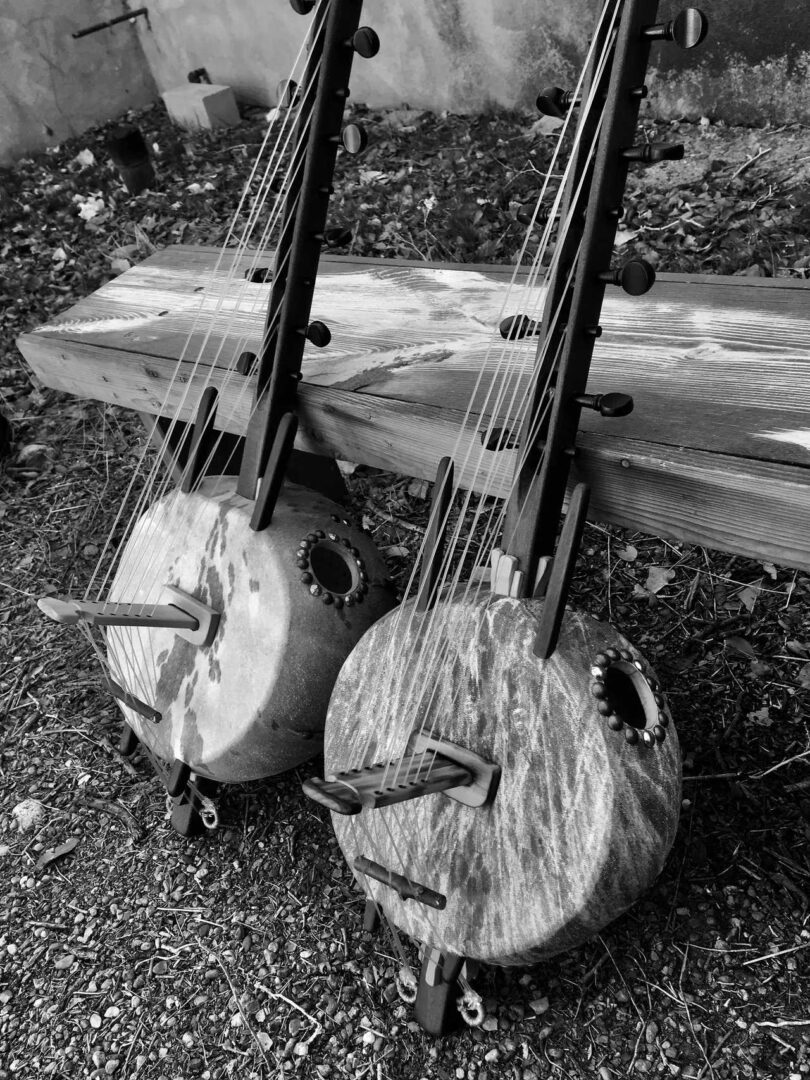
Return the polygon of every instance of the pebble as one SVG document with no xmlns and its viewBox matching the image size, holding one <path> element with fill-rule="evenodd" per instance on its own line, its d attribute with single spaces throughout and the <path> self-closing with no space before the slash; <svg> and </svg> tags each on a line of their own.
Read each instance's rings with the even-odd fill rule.
<svg viewBox="0 0 810 1080">
<path fill-rule="evenodd" d="M 16 822 L 19 832 L 25 832 L 35 827 L 42 819 L 45 813 L 45 809 L 43 805 L 39 800 L 33 799 L 25 799 L 15 805 L 12 809 L 11 813 Z"/>
<path fill-rule="evenodd" d="M 544 996 L 536 999 L 530 1002 L 530 1007 L 535 1014 L 536 1015 L 541 1015 L 547 1011 L 549 1007 L 549 997 Z"/>
<path fill-rule="evenodd" d="M 98 1013 L 94 1012 L 90 1015 L 89 1022 L 91 1027 L 95 1029 L 99 1029 L 102 1025 L 102 1018 Z"/>
<path fill-rule="evenodd" d="M 66 970 L 70 968 L 74 962 L 75 958 L 73 954 L 66 954 L 55 961 L 55 968 L 58 970 Z"/>
</svg>

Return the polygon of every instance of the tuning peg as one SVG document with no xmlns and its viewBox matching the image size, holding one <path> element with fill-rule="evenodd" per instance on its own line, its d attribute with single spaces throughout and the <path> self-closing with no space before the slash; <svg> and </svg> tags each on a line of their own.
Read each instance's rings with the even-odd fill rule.
<svg viewBox="0 0 810 1080">
<path fill-rule="evenodd" d="M 236 362 L 235 368 L 238 373 L 245 376 L 250 375 L 253 371 L 258 363 L 258 358 L 256 354 L 250 351 L 243 351 L 239 356 Z"/>
<path fill-rule="evenodd" d="M 315 6 L 316 0 L 290 0 L 290 5 L 297 14 L 302 15 L 310 14 Z"/>
<path fill-rule="evenodd" d="M 649 164 L 665 161 L 681 160 L 684 156 L 684 146 L 680 144 L 646 143 L 621 151 L 622 155 L 627 161 Z"/>
<path fill-rule="evenodd" d="M 338 247 L 347 245 L 351 243 L 353 239 L 353 231 L 349 228 L 336 226 L 325 229 L 321 236 L 323 243 L 330 247 Z"/>
<path fill-rule="evenodd" d="M 641 35 L 649 40 L 672 41 L 681 48 L 685 50 L 691 49 L 701 44 L 706 38 L 709 26 L 707 17 L 698 9 L 694 8 L 686 8 L 673 20 L 643 28 Z"/>
<path fill-rule="evenodd" d="M 536 100 L 536 108 L 544 115 L 557 118 L 564 119 L 569 110 L 580 105 L 580 100 L 572 91 L 563 89 L 559 87 L 552 86 L 542 89 Z"/>
<path fill-rule="evenodd" d="M 599 274 L 599 280 L 608 284 L 619 286 L 628 294 L 632 296 L 639 296 L 648 292 L 655 283 L 656 275 L 653 266 L 645 260 L 640 259 L 629 261 L 619 268 L 609 270 Z"/>
<path fill-rule="evenodd" d="M 495 427 L 480 433 L 480 438 L 483 445 L 487 450 L 494 451 L 498 451 L 516 448 L 519 444 L 518 440 L 510 428 L 504 427 Z"/>
<path fill-rule="evenodd" d="M 288 79 L 284 79 L 279 82 L 276 89 L 277 104 L 277 108 L 282 109 L 288 109 L 292 107 L 295 101 L 299 91 L 299 86 L 294 80 Z"/>
<path fill-rule="evenodd" d="M 245 279 L 253 283 L 265 283 L 272 280 L 273 272 L 271 268 L 267 267 L 253 267 L 245 270 L 244 274 Z"/>
<path fill-rule="evenodd" d="M 370 27 L 363 26 L 356 31 L 348 43 L 362 57 L 367 59 L 376 56 L 380 48 L 380 39 L 376 32 Z"/>
<path fill-rule="evenodd" d="M 326 347 L 331 341 L 331 332 L 327 326 L 321 321 L 314 321 L 302 332 L 311 343 L 319 348 Z"/>
<path fill-rule="evenodd" d="M 604 417 L 620 417 L 628 415 L 633 411 L 634 403 L 631 396 L 623 393 L 610 393 L 593 395 L 585 394 L 579 395 L 574 398 L 575 402 L 583 408 L 595 411 Z"/>
<path fill-rule="evenodd" d="M 368 142 L 368 136 L 366 130 L 361 125 L 350 123 L 344 128 L 339 140 L 346 151 L 353 156 L 362 152 L 366 149 Z"/>
<path fill-rule="evenodd" d="M 502 320 L 499 326 L 499 330 L 502 337 L 507 340 L 515 340 L 523 338 L 527 336 L 535 335 L 541 333 L 541 324 L 525 315 L 515 315 Z"/>
</svg>

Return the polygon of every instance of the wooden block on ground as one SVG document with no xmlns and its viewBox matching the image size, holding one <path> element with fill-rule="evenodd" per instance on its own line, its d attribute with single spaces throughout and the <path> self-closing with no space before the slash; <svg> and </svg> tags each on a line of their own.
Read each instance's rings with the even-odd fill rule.
<svg viewBox="0 0 810 1080">
<path fill-rule="evenodd" d="M 232 88 L 226 85 L 189 83 L 165 92 L 162 96 L 168 112 L 174 122 L 189 129 L 205 128 L 210 129 L 225 126 L 232 126 L 240 123 L 240 116 Z"/>
</svg>

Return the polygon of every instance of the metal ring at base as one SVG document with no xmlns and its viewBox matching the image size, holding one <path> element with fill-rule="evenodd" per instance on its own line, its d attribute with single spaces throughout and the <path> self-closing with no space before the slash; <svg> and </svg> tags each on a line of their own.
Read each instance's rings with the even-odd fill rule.
<svg viewBox="0 0 810 1080">
<path fill-rule="evenodd" d="M 465 1023 L 472 1027 L 479 1027 L 482 1023 L 485 1017 L 485 1013 L 482 998 L 478 994 L 473 991 L 466 991 L 457 999 L 457 1006 L 460 1014 Z"/>
<path fill-rule="evenodd" d="M 395 980 L 398 993 L 401 999 L 408 1004 L 413 1004 L 416 1000 L 418 988 L 418 984 L 416 979 L 411 971 L 402 966 L 397 973 Z"/>
</svg>

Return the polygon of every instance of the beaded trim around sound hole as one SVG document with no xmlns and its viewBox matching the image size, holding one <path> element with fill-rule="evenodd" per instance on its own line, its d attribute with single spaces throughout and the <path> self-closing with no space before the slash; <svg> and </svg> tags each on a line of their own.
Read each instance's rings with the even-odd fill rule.
<svg viewBox="0 0 810 1080">
<path fill-rule="evenodd" d="M 350 539 L 333 531 L 316 530 L 302 539 L 296 552 L 297 567 L 302 570 L 301 581 L 308 589 L 311 596 L 337 608 L 362 603 L 368 589 L 368 578 L 364 561 L 358 548 L 353 545 Z"/>
<path fill-rule="evenodd" d="M 616 732 L 622 732 L 629 745 L 641 743 L 649 747 L 665 742 L 669 721 L 665 700 L 656 678 L 644 660 L 634 657 L 630 651 L 609 648 L 596 655 L 591 671 L 594 680 L 591 686 L 591 693 L 597 700 L 597 711 L 607 719 L 609 727 Z"/>
</svg>

